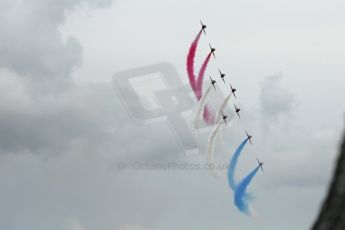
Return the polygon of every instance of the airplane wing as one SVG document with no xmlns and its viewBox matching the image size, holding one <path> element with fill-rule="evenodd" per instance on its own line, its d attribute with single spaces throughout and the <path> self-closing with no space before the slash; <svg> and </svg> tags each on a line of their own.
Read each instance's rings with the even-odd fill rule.
<svg viewBox="0 0 345 230">
<path fill-rule="evenodd" d="M 258 157 L 257 160 L 259 166 L 264 173 L 263 164 L 263 163 L 259 161 Z"/>
<path fill-rule="evenodd" d="M 213 86 L 216 91 L 216 88 L 214 84 L 213 85 Z"/>
<path fill-rule="evenodd" d="M 224 76 L 222 79 L 225 84 Z"/>
<path fill-rule="evenodd" d="M 202 27 L 206 26 L 202 23 L 201 19 L 200 21 L 203 33 L 206 35 L 206 33 L 205 28 Z"/>
</svg>

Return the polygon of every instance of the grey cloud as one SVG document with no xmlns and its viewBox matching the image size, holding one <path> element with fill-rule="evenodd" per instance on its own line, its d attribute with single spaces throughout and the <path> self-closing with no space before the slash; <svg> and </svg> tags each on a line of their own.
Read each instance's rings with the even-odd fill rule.
<svg viewBox="0 0 345 230">
<path fill-rule="evenodd" d="M 66 13 L 83 3 L 87 3 L 93 7 L 105 7 L 111 4 L 112 0 L 62 0 L 64 1 L 44 0 L 18 1 L 5 0 L 1 2 L 0 12 L 1 16 L 0 25 L 0 67 L 5 67 L 22 75 L 41 79 L 68 78 L 72 70 L 77 66 L 81 64 L 82 58 L 82 48 L 75 38 L 69 37 L 66 42 L 62 41 L 58 27 L 64 22 Z"/>
<path fill-rule="evenodd" d="M 102 97 L 109 98 L 113 96 L 108 94 L 111 90 L 105 90 L 101 87 L 78 87 L 73 84 L 70 77 L 72 70 L 82 63 L 82 49 L 76 38 L 70 37 L 63 41 L 58 28 L 65 22 L 66 14 L 82 4 L 86 4 L 92 8 L 111 6 L 112 0 L 65 0 L 61 1 L 47 0 L 14 1 L 6 0 L 1 2 L 0 13 L 0 65 L 1 71 L 0 76 L 2 83 L 0 105 L 1 109 L 0 122 L 1 130 L 7 130 L 0 133 L 0 146 L 3 152 L 59 152 L 75 146 L 90 146 L 90 140 L 98 141 L 102 143 L 106 138 L 111 118 L 102 116 L 102 109 L 94 109 L 99 106 L 103 108 L 105 101 L 93 101 L 103 93 Z"/>
<path fill-rule="evenodd" d="M 0 114 L 0 129 L 8 131 L 0 133 L 1 144 L 1 148 L 6 151 L 13 152 L 23 151 L 40 152 L 44 151 L 49 153 L 61 151 L 76 144 L 86 144 L 90 145 L 90 141 L 97 142 L 104 142 L 113 119 L 110 114 L 103 112 L 103 109 L 111 103 L 111 101 L 97 101 L 97 96 L 101 95 L 105 98 L 111 98 L 112 94 L 109 95 L 109 90 L 105 90 L 101 87 L 79 88 L 75 87 L 65 91 L 56 96 L 48 95 L 42 95 L 40 99 L 32 99 L 31 94 L 22 95 L 22 97 L 12 98 L 12 102 L 18 103 L 18 106 L 8 103 L 6 96 L 0 99 L 1 116 Z M 2 94 L 5 95 L 14 88 L 3 89 Z M 26 103 L 28 103 L 24 106 L 20 106 Z"/>
<path fill-rule="evenodd" d="M 48 95 L 33 96 L 31 91 L 32 87 L 31 81 L 26 80 L 8 71 L 0 71 L 0 79 L 3 84 L 0 87 L 0 130 L 0 148 L 3 153 L 14 153 L 27 152 L 40 154 L 44 153 L 49 155 L 63 152 L 80 151 L 87 153 L 94 152 L 105 152 L 115 154 L 119 159 L 126 160 L 145 158 L 169 157 L 169 154 L 164 154 L 168 148 L 175 154 L 170 156 L 176 156 L 177 152 L 181 152 L 168 125 L 164 123 L 139 128 L 130 119 L 128 115 L 121 105 L 118 97 L 111 85 L 104 84 L 85 86 L 72 86 L 56 95 Z M 152 146 L 152 139 L 156 144 Z M 132 142 L 136 145 L 128 144 Z"/>
<path fill-rule="evenodd" d="M 2 153 L 13 153 L 24 152 L 49 154 L 64 152 L 69 152 L 74 149 L 87 152 L 114 152 L 118 155 L 125 152 L 124 156 L 128 159 L 138 152 L 143 152 L 143 156 L 147 157 L 158 152 L 163 152 L 169 146 L 176 150 L 169 141 L 157 133 L 152 135 L 160 145 L 161 150 L 155 151 L 150 148 L 151 143 L 148 138 L 138 138 L 150 129 L 145 129 L 136 136 L 128 124 L 129 120 L 123 110 L 119 110 L 119 103 L 113 89 L 109 86 L 101 85 L 97 86 L 81 87 L 74 85 L 70 78 L 71 71 L 81 63 L 82 57 L 82 49 L 77 40 L 72 37 L 68 38 L 65 43 L 62 39 L 58 27 L 64 23 L 66 14 L 82 4 L 86 4 L 92 8 L 111 6 L 112 0 L 70 0 L 56 1 L 33 0 L 31 1 L 2 1 L 0 10 L 2 19 L 0 23 L 0 67 L 3 67 L 0 74 L 1 82 L 1 93 L 0 106 L 1 110 L 0 121 L 1 130 L 7 130 L 0 133 L 0 145 Z M 127 136 L 133 136 L 133 141 L 140 144 L 127 146 Z M 162 128 L 157 126 L 152 130 L 158 130 Z M 143 151 L 136 150 L 143 147 Z"/>
</svg>

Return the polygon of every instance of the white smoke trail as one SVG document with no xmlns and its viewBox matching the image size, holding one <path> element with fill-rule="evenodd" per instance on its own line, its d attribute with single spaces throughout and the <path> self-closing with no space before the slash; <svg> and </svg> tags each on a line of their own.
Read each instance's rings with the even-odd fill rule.
<svg viewBox="0 0 345 230">
<path fill-rule="evenodd" d="M 207 149 L 207 163 L 209 167 L 209 171 L 212 176 L 216 177 L 220 177 L 223 176 L 219 173 L 218 168 L 216 171 L 216 164 L 215 166 L 213 155 L 214 157 L 215 144 L 217 135 L 221 129 L 220 129 L 223 123 L 224 125 L 224 121 L 222 120 L 218 122 L 210 136 L 208 140 Z"/>
<path fill-rule="evenodd" d="M 227 103 L 231 97 L 232 94 L 230 93 L 224 100 L 220 107 L 221 108 L 217 111 L 219 112 L 217 113 L 215 122 L 218 123 L 220 120 L 224 109 L 227 104 Z"/>
<path fill-rule="evenodd" d="M 201 98 L 198 104 L 196 111 L 196 115 L 194 121 L 194 128 L 197 129 L 199 128 L 199 123 L 202 119 L 204 109 L 206 104 L 206 100 L 208 95 L 209 94 L 212 87 L 212 84 L 210 84 L 210 85 L 203 96 Z"/>
<path fill-rule="evenodd" d="M 221 143 L 222 151 L 226 151 L 224 152 L 228 151 L 229 146 L 225 143 L 224 138 L 224 133 L 222 132 L 221 131 L 218 135 L 219 142 Z M 227 121 L 226 127 L 229 128 L 234 124 L 234 118 L 231 118 L 231 120 Z M 223 172 L 226 173 L 226 170 Z"/>
<path fill-rule="evenodd" d="M 222 118 L 222 114 L 228 102 L 231 97 L 232 93 L 230 93 L 224 100 L 220 107 L 220 108 L 217 113 L 216 116 L 215 122 L 218 123 Z M 223 150 L 226 150 L 227 148 L 224 141 L 223 133 L 220 133 L 219 136 L 220 141 L 222 145 Z M 232 126 L 234 120 L 232 117 L 232 119 L 228 121 L 227 126 L 228 127 Z"/>
</svg>

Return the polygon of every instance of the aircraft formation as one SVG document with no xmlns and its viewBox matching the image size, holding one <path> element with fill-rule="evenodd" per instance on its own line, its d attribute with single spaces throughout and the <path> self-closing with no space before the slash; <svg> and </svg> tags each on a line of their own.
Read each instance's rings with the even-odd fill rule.
<svg viewBox="0 0 345 230">
<path fill-rule="evenodd" d="M 226 75 L 219 67 L 218 69 L 220 81 L 224 84 L 230 86 L 229 94 L 224 101 L 215 118 L 212 113 L 207 104 L 206 99 L 212 87 L 215 91 L 217 89 L 217 81 L 209 75 L 210 85 L 203 95 L 202 83 L 205 71 L 211 56 L 216 59 L 215 51 L 217 50 L 209 44 L 210 51 L 207 56 L 200 70 L 198 75 L 194 74 L 194 60 L 199 40 L 202 34 L 206 35 L 206 30 L 207 26 L 200 19 L 201 28 L 195 39 L 191 45 L 187 57 L 187 71 L 191 87 L 193 90 L 198 101 L 197 111 L 194 122 L 194 128 L 198 129 L 199 120 L 204 120 L 209 125 L 215 125 L 215 127 L 209 138 L 207 146 L 207 152 L 208 150 L 207 159 L 208 163 L 214 164 L 213 159 L 215 142 L 217 136 L 221 130 L 221 125 L 229 125 L 229 116 L 223 112 L 223 111 L 231 96 L 237 99 L 236 92 L 237 94 L 237 89 L 232 86 L 228 79 L 226 79 Z M 257 156 L 257 166 L 245 177 L 238 184 L 234 177 L 234 172 L 237 165 L 237 160 L 247 142 L 253 145 L 252 138 L 254 137 L 245 130 L 246 139 L 240 144 L 231 158 L 228 170 L 228 182 L 230 187 L 234 192 L 234 202 L 238 209 L 245 214 L 250 215 L 250 210 L 248 202 L 248 195 L 246 191 L 249 184 L 260 168 L 264 173 L 263 164 Z M 233 104 L 234 112 L 237 113 L 238 119 L 242 119 L 240 115 L 241 110 L 234 102 Z"/>
</svg>

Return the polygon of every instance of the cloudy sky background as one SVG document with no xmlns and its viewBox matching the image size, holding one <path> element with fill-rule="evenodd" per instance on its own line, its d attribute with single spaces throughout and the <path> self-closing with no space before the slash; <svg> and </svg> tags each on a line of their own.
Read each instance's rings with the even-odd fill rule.
<svg viewBox="0 0 345 230">
<path fill-rule="evenodd" d="M 239 2 L 219 1 L 210 3 L 198 1 L 174 1 L 62 0 L 39 0 L 23 1 L 1 0 L 0 6 L 0 228 L 10 230 L 30 229 L 34 230 L 47 229 L 80 230 L 103 229 L 212 229 L 216 226 L 221 229 L 307 229 L 314 219 L 327 187 L 344 123 L 344 78 L 345 30 L 344 1 L 243 1 Z M 112 76 L 120 71 L 162 62 L 172 63 L 182 80 L 186 83 L 185 59 L 188 48 L 199 28 L 199 17 L 208 25 L 208 39 L 217 49 L 217 60 L 211 62 L 207 73 L 215 75 L 218 66 L 231 77 L 231 81 L 239 90 L 239 103 L 244 111 L 242 122 L 233 126 L 237 131 L 243 126 L 248 127 L 255 135 L 255 144 L 241 159 L 239 177 L 250 170 L 255 162 L 255 154 L 259 153 L 266 166 L 266 174 L 259 174 L 251 187 L 257 197 L 253 204 L 259 216 L 254 220 L 240 214 L 233 205 L 233 196 L 224 179 L 213 179 L 206 171 L 160 171 L 118 170 L 116 166 L 121 162 L 132 162 L 136 160 L 159 161 L 204 162 L 206 155 L 184 156 L 166 122 L 143 127 L 136 124 L 129 117 L 112 85 Z M 230 151 L 219 153 L 220 159 L 227 159 L 242 137 L 228 128 L 224 133 L 224 137 Z M 206 39 L 202 37 L 197 62 L 208 52 Z"/>
</svg>

